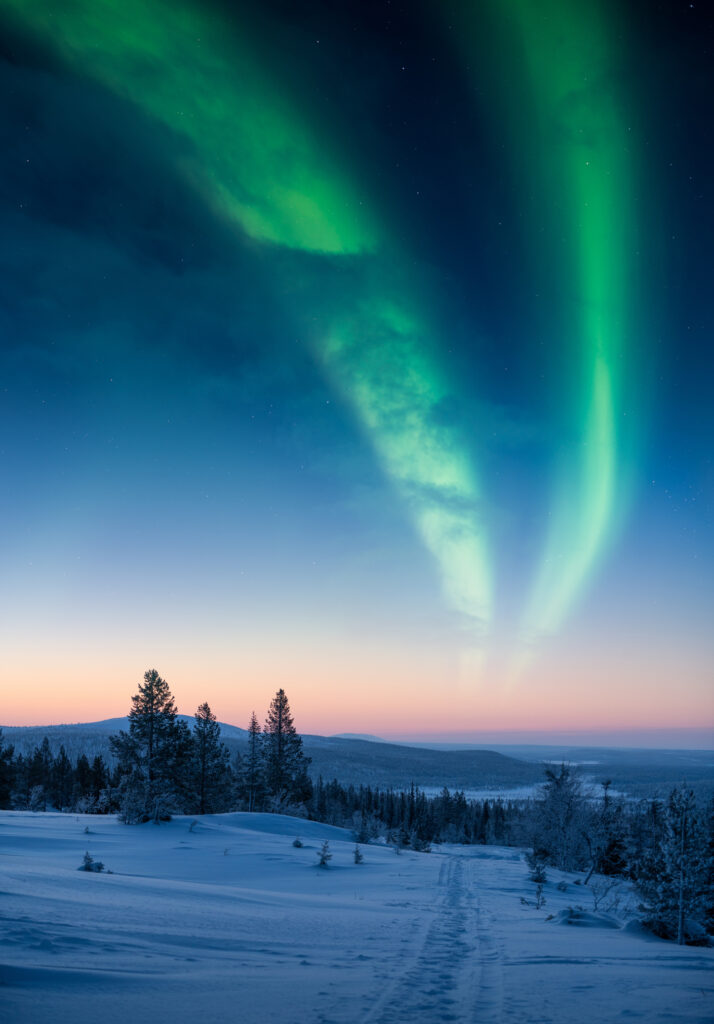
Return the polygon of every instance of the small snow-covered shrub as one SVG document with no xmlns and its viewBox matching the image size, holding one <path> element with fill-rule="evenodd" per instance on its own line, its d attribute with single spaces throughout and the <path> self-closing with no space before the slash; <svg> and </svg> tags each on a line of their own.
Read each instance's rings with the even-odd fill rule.
<svg viewBox="0 0 714 1024">
<path fill-rule="evenodd" d="M 91 813 L 95 813 L 96 807 L 96 803 L 93 797 L 89 795 L 84 795 L 75 801 L 72 808 L 74 812 L 82 814 Z"/>
<path fill-rule="evenodd" d="M 593 902 L 593 909 L 596 913 L 602 909 L 609 911 L 617 911 L 620 901 L 621 879 L 615 878 L 608 876 L 594 876 L 589 886 Z"/>
<path fill-rule="evenodd" d="M 28 804 L 29 810 L 35 812 L 46 811 L 47 804 L 44 786 L 40 785 L 36 785 L 30 790 Z"/>
<path fill-rule="evenodd" d="M 293 841 L 292 845 L 296 848 L 302 848 L 304 844 L 300 838 L 301 837 L 296 837 Z"/>
<path fill-rule="evenodd" d="M 332 855 L 329 851 L 329 844 L 327 840 L 325 840 L 322 845 L 321 849 L 317 851 L 318 861 L 318 866 L 326 868 L 328 867 L 328 862 L 332 859 Z"/>
<path fill-rule="evenodd" d="M 368 843 L 370 839 L 370 829 L 368 819 L 364 812 L 354 812 L 353 817 L 353 836 L 356 843 Z"/>
<path fill-rule="evenodd" d="M 410 844 L 412 849 L 417 852 L 431 852 L 431 844 L 429 840 L 420 838 L 415 832 L 412 832 L 410 839 Z"/>
<path fill-rule="evenodd" d="M 103 862 L 95 861 L 87 851 L 84 856 L 83 861 L 78 870 L 99 873 L 105 870 Z"/>
<path fill-rule="evenodd" d="M 520 898 L 520 903 L 525 906 L 531 906 L 536 909 L 540 909 L 545 905 L 546 900 L 543 894 L 543 885 L 538 883 L 535 894 L 535 900 L 531 902 L 531 901 L 522 896 Z"/>
<path fill-rule="evenodd" d="M 364 858 L 362 853 L 360 850 L 358 845 L 355 845 L 354 852 L 354 863 L 359 864 L 363 862 Z"/>
<path fill-rule="evenodd" d="M 541 885 L 547 881 L 546 862 L 542 852 L 534 850 L 525 854 L 525 859 L 530 869 L 530 880 Z"/>
</svg>

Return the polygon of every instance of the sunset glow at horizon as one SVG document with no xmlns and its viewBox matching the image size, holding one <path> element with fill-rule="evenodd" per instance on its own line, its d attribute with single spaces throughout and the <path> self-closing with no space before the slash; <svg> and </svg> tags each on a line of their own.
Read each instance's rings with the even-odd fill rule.
<svg viewBox="0 0 714 1024">
<path fill-rule="evenodd" d="M 221 721 L 245 727 L 283 686 L 301 732 L 419 736 L 487 733 L 560 734 L 714 729 L 714 562 L 711 381 L 714 320 L 706 286 L 712 205 L 702 184 L 709 165 L 703 100 L 687 74 L 698 12 L 641 19 L 604 0 L 468 5 L 456 0 L 436 9 L 393 12 L 389 24 L 368 4 L 308 2 L 295 12 L 276 0 L 238 12 L 213 0 L 0 0 L 3 93 L 2 214 L 0 449 L 3 590 L 0 600 L 0 726 L 90 721 L 124 715 L 146 668 L 158 669 L 185 715 L 207 700 Z"/>
</svg>

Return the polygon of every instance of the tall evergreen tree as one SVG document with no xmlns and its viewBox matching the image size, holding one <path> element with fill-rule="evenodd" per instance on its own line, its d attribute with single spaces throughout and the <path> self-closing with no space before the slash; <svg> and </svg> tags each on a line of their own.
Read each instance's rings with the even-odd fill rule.
<svg viewBox="0 0 714 1024">
<path fill-rule="evenodd" d="M 123 731 L 110 738 L 110 746 L 117 759 L 121 775 L 120 788 L 121 814 L 126 823 L 137 823 L 153 817 L 156 821 L 168 817 L 180 798 L 180 790 L 185 781 L 187 763 L 190 759 L 191 735 L 185 724 L 176 722 L 176 706 L 167 682 L 153 669 L 147 671 L 137 694 L 132 697 L 132 706 L 129 716 L 129 734 Z"/>
<path fill-rule="evenodd" d="M 54 760 L 50 793 L 50 798 L 53 805 L 60 810 L 69 808 L 72 802 L 74 773 L 71 762 L 66 753 L 64 745 L 61 745 L 58 755 Z"/>
<path fill-rule="evenodd" d="M 77 759 L 73 775 L 73 785 L 71 801 L 73 807 L 86 809 L 91 806 L 91 771 L 86 754 L 82 753 Z"/>
<path fill-rule="evenodd" d="M 312 787 L 306 771 L 311 760 L 305 756 L 302 749 L 302 740 L 295 727 L 285 691 L 281 688 L 277 692 L 271 703 L 265 723 L 263 747 L 266 785 L 269 793 L 278 804 L 291 803 L 301 803 L 310 798 Z"/>
<path fill-rule="evenodd" d="M 156 669 L 146 671 L 144 678 L 144 684 L 139 686 L 139 692 L 132 697 L 132 706 L 129 716 L 130 737 L 145 751 L 149 781 L 153 779 L 156 768 L 155 762 L 161 748 L 171 738 L 177 712 L 174 700 L 166 681 L 160 677 Z"/>
<path fill-rule="evenodd" d="M 675 787 L 669 795 L 658 839 L 649 856 L 642 863 L 637 881 L 639 889 L 645 898 L 649 925 L 655 933 L 681 944 L 692 938 L 696 938 L 698 929 L 704 930 L 706 915 L 705 891 L 707 867 L 707 840 L 698 815 L 693 791 Z"/>
<path fill-rule="evenodd" d="M 541 800 L 538 804 L 538 816 L 533 838 L 534 853 L 541 855 L 555 867 L 567 871 L 578 870 L 586 864 L 588 859 L 584 834 L 587 818 L 588 806 L 578 777 L 568 765 L 562 763 L 557 771 L 548 767 L 545 772 L 546 779 Z"/>
<path fill-rule="evenodd" d="M 704 925 L 709 935 L 714 935 L 714 799 L 710 799 L 705 808 L 703 827 L 703 858 L 704 862 L 703 879 L 703 917 Z"/>
<path fill-rule="evenodd" d="M 241 782 L 240 791 L 250 813 L 256 810 L 260 807 L 265 788 L 261 728 L 254 711 L 251 715 L 248 732 L 248 750 L 241 766 Z"/>
<path fill-rule="evenodd" d="M 13 767 L 13 788 L 11 794 L 11 806 L 15 809 L 26 809 L 29 805 L 29 795 L 30 791 L 29 778 L 29 758 L 25 758 L 20 752 L 15 759 Z"/>
<path fill-rule="evenodd" d="M 6 809 L 12 806 L 11 797 L 14 784 L 14 779 L 15 775 L 13 757 L 15 748 L 11 745 L 5 745 L 2 735 L 2 730 L 0 730 L 0 809 Z"/>
<path fill-rule="evenodd" d="M 205 701 L 196 711 L 193 733 L 194 759 L 194 772 L 197 810 L 199 814 L 218 813 L 230 809 L 233 790 L 233 781 L 228 750 L 220 738 L 220 728 L 215 715 Z"/>
<path fill-rule="evenodd" d="M 98 800 L 102 791 L 107 787 L 109 780 L 109 775 L 107 767 L 101 754 L 98 754 L 94 757 L 90 771 L 91 783 L 91 793 L 94 800 Z"/>
</svg>

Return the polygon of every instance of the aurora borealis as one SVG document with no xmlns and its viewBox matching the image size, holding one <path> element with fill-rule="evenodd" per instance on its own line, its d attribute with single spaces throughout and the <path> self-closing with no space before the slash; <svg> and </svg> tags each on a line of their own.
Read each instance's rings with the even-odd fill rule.
<svg viewBox="0 0 714 1024">
<path fill-rule="evenodd" d="M 511 20 L 499 35 L 502 54 L 511 45 L 514 67 L 520 67 L 516 54 L 523 56 L 522 79 L 514 89 L 517 110 L 511 143 L 521 154 L 526 149 L 537 196 L 552 212 L 546 231 L 554 238 L 552 276 L 556 273 L 562 305 L 571 307 L 561 332 L 571 359 L 573 397 L 564 403 L 563 433 L 571 437 L 571 452 L 565 444 L 554 472 L 551 524 L 527 617 L 526 636 L 537 636 L 557 630 L 597 563 L 615 519 L 617 493 L 622 490 L 622 368 L 630 358 L 628 346 L 629 321 L 638 315 L 632 301 L 637 232 L 632 204 L 633 188 L 625 97 L 617 95 L 614 51 L 616 47 L 614 17 L 608 33 L 606 8 L 588 4 L 582 6 L 551 0 L 539 5 L 523 2 L 497 6 L 497 16 L 509 15 Z"/>
<path fill-rule="evenodd" d="M 700 287 L 712 206 L 703 180 L 712 146 L 704 116 L 704 11 L 559 1 L 441 5 L 167 3 L 162 0 L 0 0 L 3 35 L 3 352 L 4 675 L 14 693 L 28 673 L 47 687 L 30 709 L 17 694 L 6 722 L 113 716 L 131 677 L 154 663 L 190 704 L 198 676 L 210 676 L 218 717 L 240 724 L 277 684 L 287 688 L 308 730 L 405 734 L 472 730 L 691 727 L 711 721 L 712 587 L 710 407 L 703 381 L 712 370 L 711 313 Z"/>
</svg>

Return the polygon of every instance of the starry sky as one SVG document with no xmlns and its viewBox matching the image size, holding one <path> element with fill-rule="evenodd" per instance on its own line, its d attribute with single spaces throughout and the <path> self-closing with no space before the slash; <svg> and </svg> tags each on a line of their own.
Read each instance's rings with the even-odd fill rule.
<svg viewBox="0 0 714 1024">
<path fill-rule="evenodd" d="M 714 601 L 711 239 L 714 235 L 711 187 L 714 17 L 704 4 L 543 0 L 257 3 L 175 0 L 0 0 L 0 476 L 0 682 L 4 725 L 89 720 L 123 714 L 146 667 L 159 668 L 186 714 L 207 699 L 220 719 L 242 725 L 283 685 L 301 730 L 405 737 L 595 733 L 604 739 L 642 728 L 670 743 L 704 745 L 714 718 Z"/>
</svg>

